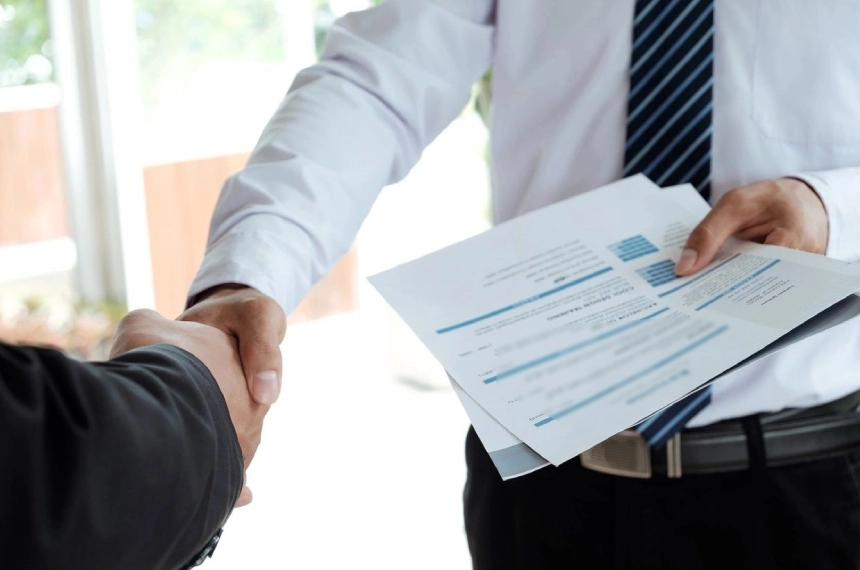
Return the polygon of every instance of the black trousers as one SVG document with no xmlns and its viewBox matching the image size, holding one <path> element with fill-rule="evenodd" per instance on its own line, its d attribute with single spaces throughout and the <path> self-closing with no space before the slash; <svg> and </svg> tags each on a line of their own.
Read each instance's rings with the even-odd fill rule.
<svg viewBox="0 0 860 570">
<path fill-rule="evenodd" d="M 582 468 L 576 459 L 558 468 L 549 467 L 519 479 L 503 482 L 475 433 L 470 428 L 466 444 L 468 475 L 464 496 L 465 525 L 475 570 L 528 569 L 659 569 L 663 570 L 732 569 L 860 569 L 860 451 L 835 458 L 780 468 L 758 468 L 726 474 L 688 476 L 677 479 L 632 479 L 596 473 Z"/>
</svg>

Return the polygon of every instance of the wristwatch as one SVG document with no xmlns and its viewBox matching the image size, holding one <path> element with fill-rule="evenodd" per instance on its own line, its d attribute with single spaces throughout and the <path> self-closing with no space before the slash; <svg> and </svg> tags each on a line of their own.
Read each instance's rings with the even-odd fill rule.
<svg viewBox="0 0 860 570">
<path fill-rule="evenodd" d="M 223 532 L 223 528 L 220 528 L 206 544 L 200 552 L 188 563 L 181 568 L 181 570 L 186 570 L 200 566 L 206 559 L 211 557 L 214 552 Z"/>
</svg>

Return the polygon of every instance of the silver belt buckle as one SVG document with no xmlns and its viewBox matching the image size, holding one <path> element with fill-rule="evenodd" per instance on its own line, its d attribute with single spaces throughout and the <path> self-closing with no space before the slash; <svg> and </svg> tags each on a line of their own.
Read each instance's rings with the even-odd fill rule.
<svg viewBox="0 0 860 570">
<path fill-rule="evenodd" d="M 584 452 L 580 456 L 581 465 L 590 470 L 608 474 L 632 478 L 648 479 L 652 477 L 651 453 L 647 442 L 637 431 L 627 430 L 612 437 Z M 681 478 L 680 434 L 676 434 L 667 444 L 667 476 L 671 478 Z"/>
</svg>

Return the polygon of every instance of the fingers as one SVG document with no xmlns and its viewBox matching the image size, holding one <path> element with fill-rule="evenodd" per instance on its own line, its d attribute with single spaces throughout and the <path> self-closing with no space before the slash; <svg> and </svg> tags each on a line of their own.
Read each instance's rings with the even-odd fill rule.
<svg viewBox="0 0 860 570">
<path fill-rule="evenodd" d="M 235 504 L 235 508 L 240 508 L 246 506 L 251 503 L 253 499 L 253 495 L 249 487 L 244 486 Z"/>
<path fill-rule="evenodd" d="M 737 233 L 735 235 L 738 239 L 763 243 L 768 235 L 775 229 L 773 223 L 765 223 L 746 228 L 741 230 Z"/>
<path fill-rule="evenodd" d="M 769 245 L 773 245 L 796 249 L 798 249 L 798 240 L 788 231 L 782 228 L 777 228 L 770 233 L 769 233 L 764 241 L 765 244 Z"/>
<path fill-rule="evenodd" d="M 749 226 L 754 222 L 751 209 L 747 207 L 739 197 L 736 191 L 727 193 L 690 234 L 675 270 L 677 274 L 683 276 L 690 275 L 702 269 L 710 263 L 728 239 L 741 229 Z"/>
</svg>

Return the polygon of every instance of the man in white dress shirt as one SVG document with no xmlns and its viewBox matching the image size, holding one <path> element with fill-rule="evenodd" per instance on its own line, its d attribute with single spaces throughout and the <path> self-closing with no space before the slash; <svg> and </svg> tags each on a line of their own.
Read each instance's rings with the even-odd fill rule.
<svg viewBox="0 0 860 570">
<path fill-rule="evenodd" d="M 493 212 L 499 222 L 641 171 L 662 185 L 691 181 L 716 207 L 692 235 L 676 271 L 685 276 L 703 268 L 732 234 L 856 262 L 860 254 L 860 0 L 388 0 L 379 7 L 346 16 L 333 26 L 322 61 L 301 73 L 262 136 L 246 168 L 227 181 L 214 215 L 206 257 L 190 291 L 191 307 L 182 318 L 210 323 L 237 335 L 250 390 L 259 402 L 272 404 L 279 391 L 284 318 L 349 247 L 381 188 L 406 176 L 426 146 L 459 114 L 476 80 L 493 68 L 492 153 L 495 185 Z M 852 319 L 716 382 L 711 401 L 678 435 L 680 478 L 667 478 L 665 449 L 650 449 L 652 468 L 647 474 L 633 467 L 609 476 L 576 461 L 503 484 L 472 430 L 467 439 L 466 528 L 475 568 L 725 568 L 860 568 L 860 424 L 854 411 L 860 386 L 860 320 Z"/>
</svg>

